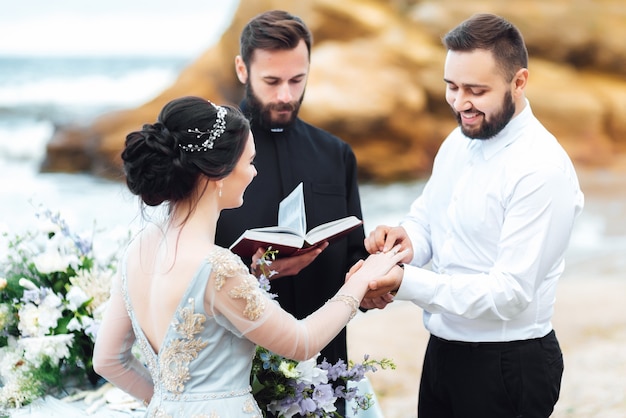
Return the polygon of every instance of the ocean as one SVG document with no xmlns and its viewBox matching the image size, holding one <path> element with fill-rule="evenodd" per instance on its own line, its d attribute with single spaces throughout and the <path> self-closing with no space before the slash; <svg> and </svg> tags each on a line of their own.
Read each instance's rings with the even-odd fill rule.
<svg viewBox="0 0 626 418">
<path fill-rule="evenodd" d="M 126 189 L 123 183 L 103 179 L 88 174 L 40 173 L 39 167 L 45 155 L 46 144 L 53 134 L 55 125 L 70 123 L 86 123 L 105 112 L 137 106 L 153 97 L 175 80 L 179 72 L 191 62 L 189 58 L 173 57 L 62 57 L 58 56 L 36 57 L 0 57 L 0 230 L 19 232 L 33 226 L 37 208 L 42 206 L 60 214 L 77 233 L 97 228 L 107 230 L 127 230 L 136 226 L 139 221 L 137 200 Z M 590 203 L 577 222 L 570 245 L 568 261 L 585 264 L 601 256 L 619 260 L 626 249 L 626 236 L 606 233 L 611 228 L 605 215 L 607 211 L 615 211 L 615 203 Z M 423 188 L 424 179 L 409 182 L 386 184 L 362 184 L 360 188 L 365 229 L 368 233 L 378 224 L 397 224 L 408 209 L 410 204 Z"/>
<path fill-rule="evenodd" d="M 32 225 L 36 208 L 43 206 L 55 212 L 59 211 L 69 224 L 81 230 L 92 228 L 95 221 L 99 228 L 126 227 L 137 220 L 138 206 L 136 199 L 127 192 L 123 183 L 103 179 L 86 174 L 40 173 L 39 168 L 45 156 L 46 143 L 51 138 L 55 126 L 70 123 L 85 124 L 105 112 L 137 106 L 150 99 L 174 81 L 180 71 L 190 63 L 190 59 L 159 57 L 146 58 L 128 57 L 0 57 L 0 225 L 0 229 L 22 230 Z M 408 207 L 411 199 L 423 185 L 422 181 L 387 186 L 363 185 L 364 217 L 368 226 L 384 222 L 396 222 Z M 396 197 L 380 199 L 381 195 L 392 195 Z M 383 203 L 395 201 L 392 208 Z"/>
<path fill-rule="evenodd" d="M 95 219 L 103 227 L 128 223 L 137 207 L 125 192 L 123 185 L 84 174 L 40 173 L 39 168 L 45 156 L 45 148 L 57 125 L 72 123 L 86 124 L 99 115 L 113 110 L 134 107 L 151 98 L 175 80 L 182 68 L 189 64 L 189 59 L 158 57 L 149 58 L 123 57 L 51 57 L 0 57 L 0 223 L 17 230 L 28 227 L 32 223 L 36 207 L 42 205 L 53 211 L 60 211 L 69 223 L 80 229 L 89 227 Z"/>
</svg>

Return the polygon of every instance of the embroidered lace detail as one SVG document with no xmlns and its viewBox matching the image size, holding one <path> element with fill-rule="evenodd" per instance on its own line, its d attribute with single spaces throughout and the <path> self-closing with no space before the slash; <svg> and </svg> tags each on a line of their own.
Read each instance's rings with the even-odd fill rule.
<svg viewBox="0 0 626 418">
<path fill-rule="evenodd" d="M 243 313 L 246 318 L 253 320 L 260 318 L 265 308 L 265 299 L 260 290 L 258 282 L 253 276 L 249 275 L 243 278 L 243 280 L 241 284 L 237 286 L 228 293 L 231 298 L 238 299 L 242 299 L 246 300 L 246 305 Z"/>
<path fill-rule="evenodd" d="M 255 413 L 252 417 L 253 418 L 261 418 L 261 416 L 256 414 L 256 412 L 257 414 L 259 410 L 257 404 L 251 399 L 247 399 L 249 400 L 246 400 L 243 406 L 243 412 L 248 414 Z"/>
<path fill-rule="evenodd" d="M 251 275 L 239 257 L 226 249 L 217 248 L 209 254 L 208 260 L 213 266 L 216 275 L 215 280 L 217 291 L 221 290 L 226 280 L 231 277 L 238 276 L 242 276 L 242 283 L 229 292 L 229 296 L 235 299 L 243 299 L 247 302 L 243 313 L 245 317 L 251 320 L 256 320 L 261 316 L 266 306 L 265 304 L 266 300 L 256 278 Z"/>
<path fill-rule="evenodd" d="M 160 354 L 161 364 L 161 377 L 164 388 L 171 392 L 179 394 L 183 392 L 186 383 L 191 377 L 189 370 L 189 364 L 197 357 L 199 352 L 207 346 L 207 342 L 193 336 L 202 331 L 202 326 L 206 319 L 204 315 L 199 313 L 195 314 L 193 312 L 195 300 L 191 297 L 188 301 L 189 307 L 181 308 L 177 311 L 179 318 L 175 319 L 173 325 L 175 329 L 182 337 L 171 341 Z"/>
<path fill-rule="evenodd" d="M 216 276 L 215 279 L 216 287 L 219 292 L 227 279 L 231 277 L 245 275 L 249 275 L 249 272 L 239 257 L 228 250 L 220 247 L 215 247 L 213 251 L 210 252 L 207 258 L 212 265 Z"/>
<path fill-rule="evenodd" d="M 200 401 L 222 399 L 230 398 L 235 397 L 245 396 L 251 393 L 252 388 L 249 385 L 248 387 L 236 390 L 229 391 L 223 392 L 208 392 L 189 394 L 174 394 L 170 393 L 166 394 L 163 394 L 162 399 L 170 401 L 185 402 Z"/>
<path fill-rule="evenodd" d="M 152 414 L 149 416 L 156 418 L 173 418 L 171 415 L 167 414 L 164 410 L 160 408 L 156 408 Z"/>
<path fill-rule="evenodd" d="M 158 408 L 149 416 L 152 418 L 152 417 L 157 418 L 174 418 L 173 416 L 166 413 L 163 409 L 159 408 Z M 220 418 L 220 416 L 216 411 L 212 411 L 208 414 L 204 413 L 196 414 L 191 415 L 190 418 Z"/>
</svg>

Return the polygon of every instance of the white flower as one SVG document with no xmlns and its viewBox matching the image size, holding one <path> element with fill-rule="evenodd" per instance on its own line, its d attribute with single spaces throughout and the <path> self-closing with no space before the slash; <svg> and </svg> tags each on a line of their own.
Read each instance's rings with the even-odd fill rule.
<svg viewBox="0 0 626 418">
<path fill-rule="evenodd" d="M 67 270 L 68 264 L 67 260 L 63 257 L 59 254 L 61 253 L 48 251 L 34 257 L 33 261 L 38 271 L 43 274 L 48 274 L 56 272 L 63 272 Z"/>
<path fill-rule="evenodd" d="M 68 322 L 67 327 L 68 331 L 79 331 L 83 329 L 83 326 L 78 318 L 74 317 Z"/>
<path fill-rule="evenodd" d="M 317 367 L 317 362 L 316 360 L 319 355 L 319 352 L 316 356 L 306 361 L 300 361 L 296 367 L 298 374 L 298 381 L 316 386 L 319 384 L 324 384 L 328 383 L 328 372 Z"/>
<path fill-rule="evenodd" d="M 70 353 L 69 349 L 73 342 L 74 334 L 61 334 L 34 338 L 23 338 L 18 341 L 18 345 L 24 350 L 24 359 L 29 362 L 35 367 L 39 367 L 45 359 L 49 359 L 52 364 L 56 364 L 62 359 L 69 357 Z"/>
<path fill-rule="evenodd" d="M 290 378 L 294 378 L 294 379 L 299 377 L 299 373 L 294 366 L 294 364 L 290 362 L 285 361 L 281 361 L 281 362 L 278 369 L 285 377 Z"/>
<path fill-rule="evenodd" d="M 48 216 L 45 217 L 38 217 L 38 221 L 36 224 L 37 229 L 41 236 L 46 236 L 49 234 L 53 234 L 57 235 L 62 231 L 59 225 L 51 220 Z"/>
<path fill-rule="evenodd" d="M 20 330 L 20 334 L 25 337 L 40 336 L 39 315 L 39 310 L 37 306 L 31 303 L 27 303 L 21 307 L 18 313 L 19 318 L 18 329 Z M 43 333 L 47 332 L 47 330 Z"/>
<path fill-rule="evenodd" d="M 14 338 L 10 338 L 7 346 L 0 348 L 0 376 L 4 384 L 13 378 L 15 378 L 16 372 L 18 369 L 19 365 L 24 363 L 21 348 L 18 352 L 16 345 L 18 341 Z"/>
<path fill-rule="evenodd" d="M 289 405 L 286 409 L 282 409 L 278 406 L 279 400 L 268 403 L 267 407 L 268 411 L 276 414 L 280 414 L 280 418 L 290 418 L 299 413 L 302 412 L 300 407 L 297 403 L 293 403 Z"/>
<path fill-rule="evenodd" d="M 70 278 L 71 284 L 80 288 L 88 297 L 93 299 L 91 303 L 87 306 L 87 310 L 92 314 L 95 314 L 99 307 L 103 305 L 109 299 L 110 293 L 110 286 L 114 272 L 110 270 L 104 270 L 94 266 L 89 272 L 82 269 L 78 271 L 76 276 Z"/>
<path fill-rule="evenodd" d="M 59 308 L 62 304 L 61 299 L 55 294 L 50 292 L 44 298 L 40 306 L 30 303 L 24 304 L 20 309 L 18 313 L 19 319 L 18 327 L 23 337 L 41 337 L 47 334 L 51 328 L 54 329 L 57 325 L 58 321 L 62 316 L 62 312 Z"/>
<path fill-rule="evenodd" d="M 61 233 L 58 233 L 44 243 L 44 249 L 37 255 L 33 257 L 33 261 L 37 269 L 40 273 L 47 274 L 66 271 L 70 267 L 76 269 L 80 262 L 75 250 L 75 244 L 73 240 Z"/>
<path fill-rule="evenodd" d="M 89 300 L 89 296 L 78 286 L 71 286 L 65 297 L 68 303 L 67 307 L 71 310 L 75 311 L 84 303 Z"/>
<path fill-rule="evenodd" d="M 38 288 L 33 282 L 29 280 L 24 278 L 20 278 L 18 282 L 19 285 L 28 290 L 38 290 Z"/>
<path fill-rule="evenodd" d="M 0 404 L 6 407 L 18 409 L 25 405 L 30 403 L 38 396 L 37 391 L 37 387 L 42 383 L 37 381 L 33 381 L 23 374 L 14 375 L 11 380 L 5 383 L 0 389 Z"/>
</svg>

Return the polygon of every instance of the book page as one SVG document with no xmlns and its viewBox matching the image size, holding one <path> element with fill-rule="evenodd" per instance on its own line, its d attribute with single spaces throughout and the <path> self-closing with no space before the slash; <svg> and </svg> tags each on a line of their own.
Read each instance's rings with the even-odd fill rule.
<svg viewBox="0 0 626 418">
<path fill-rule="evenodd" d="M 299 183 L 290 194 L 281 201 L 279 205 L 278 216 L 278 226 L 285 227 L 298 232 L 303 238 L 306 233 L 306 219 L 303 190 L 303 184 Z"/>
<path fill-rule="evenodd" d="M 344 218 L 343 218 L 320 225 L 312 229 L 306 236 L 306 242 L 310 244 L 316 244 L 323 240 L 334 238 L 338 236 L 342 236 L 349 232 L 358 226 L 362 224 L 362 221 L 354 216 L 349 216 Z"/>
</svg>

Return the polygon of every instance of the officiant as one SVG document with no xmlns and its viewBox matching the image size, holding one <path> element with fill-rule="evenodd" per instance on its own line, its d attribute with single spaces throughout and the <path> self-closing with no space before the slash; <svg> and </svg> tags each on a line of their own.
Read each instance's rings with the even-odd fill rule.
<svg viewBox="0 0 626 418">
<path fill-rule="evenodd" d="M 243 207 L 222 212 L 217 228 L 216 243 L 221 246 L 229 247 L 246 229 L 277 225 L 279 202 L 291 192 L 299 183 L 303 182 L 307 229 L 351 214 L 362 219 L 357 177 L 357 162 L 351 147 L 339 138 L 307 123 L 298 117 L 308 78 L 312 40 L 312 33 L 301 19 L 286 12 L 274 10 L 257 15 L 244 27 L 240 40 L 240 53 L 235 60 L 236 75 L 245 87 L 245 97 L 239 106 L 250 119 L 257 152 L 255 162 L 258 174 L 245 193 Z M 304 318 L 325 303 L 343 284 L 347 270 L 359 259 L 368 257 L 364 247 L 364 228 L 360 226 L 346 237 L 330 245 L 324 243 L 314 250 L 300 256 L 281 259 L 279 253 L 271 268 L 279 273 L 271 278 L 271 292 L 277 294 L 280 305 L 297 318 Z M 341 358 L 347 361 L 346 333 L 344 329 L 321 353 L 320 360 L 325 358 L 332 363 Z"/>
</svg>

